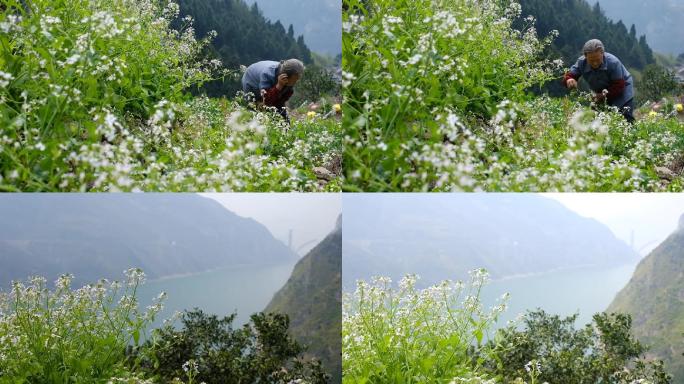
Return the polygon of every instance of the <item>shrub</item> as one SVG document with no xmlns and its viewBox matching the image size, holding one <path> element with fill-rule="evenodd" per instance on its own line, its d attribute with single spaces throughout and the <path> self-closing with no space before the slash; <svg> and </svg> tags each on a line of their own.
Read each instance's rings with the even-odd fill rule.
<svg viewBox="0 0 684 384">
<path fill-rule="evenodd" d="M 184 312 L 181 317 L 182 325 L 181 329 L 176 329 L 170 324 L 156 331 L 155 336 L 137 353 L 141 359 L 141 369 L 159 382 L 169 382 L 177 378 L 187 376 L 190 382 L 225 383 L 298 383 L 325 384 L 328 378 L 316 360 L 304 362 L 297 357 L 305 350 L 287 334 L 289 320 L 286 315 L 257 313 L 251 316 L 250 323 L 238 329 L 232 329 L 232 323 L 236 314 L 220 319 L 213 315 L 208 315 L 197 309 Z"/>
<path fill-rule="evenodd" d="M 330 70 L 324 67 L 317 65 L 308 65 L 302 78 L 297 85 L 293 96 L 289 103 L 290 106 L 297 107 L 306 101 L 315 102 L 325 96 L 338 96 L 340 91 L 340 84 L 335 78 Z"/>
<path fill-rule="evenodd" d="M 600 313 L 594 315 L 592 323 L 578 329 L 575 325 L 577 314 L 563 319 L 557 316 L 548 314 L 541 310 L 528 312 L 523 319 L 523 327 L 511 326 L 500 331 L 480 352 L 488 356 L 484 365 L 489 374 L 501 380 L 527 376 L 530 367 L 526 363 L 534 359 L 539 382 L 578 384 L 608 383 L 617 384 L 649 383 L 656 384 L 666 384 L 671 382 L 660 361 L 648 362 L 641 357 L 647 350 L 630 335 L 631 319 L 629 315 Z"/>
<path fill-rule="evenodd" d="M 649 101 L 659 101 L 664 97 L 676 94 L 681 88 L 675 77 L 673 72 L 657 64 L 651 64 L 646 67 L 643 72 L 641 81 L 636 84 L 637 92 L 637 102 L 639 105 Z"/>
</svg>

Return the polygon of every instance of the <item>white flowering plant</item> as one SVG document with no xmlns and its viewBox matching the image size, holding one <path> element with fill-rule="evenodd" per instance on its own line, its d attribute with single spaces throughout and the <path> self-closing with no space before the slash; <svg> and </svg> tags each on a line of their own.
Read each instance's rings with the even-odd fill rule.
<svg viewBox="0 0 684 384">
<path fill-rule="evenodd" d="M 335 119 L 297 120 L 289 127 L 283 124 L 281 118 L 269 112 L 254 112 L 237 102 L 192 96 L 189 91 L 216 77 L 238 75 L 202 55 L 213 34 L 197 39 L 190 17 L 178 21 L 179 5 L 173 0 L 81 0 L 65 1 L 37 0 L 30 3 L 0 0 L 0 191 L 168 191 L 337 190 L 340 186 L 336 180 L 319 181 L 313 170 L 341 154 L 340 124 Z"/>
<path fill-rule="evenodd" d="M 488 331 L 499 315 L 506 308 L 507 296 L 502 297 L 498 305 L 489 309 L 484 309 L 479 299 L 480 290 L 489 278 L 485 270 L 472 271 L 469 283 L 446 281 L 422 290 L 416 287 L 417 275 L 406 275 L 395 288 L 388 277 L 376 277 L 369 283 L 359 280 L 355 293 L 343 295 L 343 383 L 401 382 L 408 383 L 484 383 L 488 381 L 478 373 L 478 363 L 469 357 L 468 350 L 473 346 L 482 344 L 488 336 Z"/>
<path fill-rule="evenodd" d="M 63 275 L 56 282 L 53 290 L 49 290 L 45 278 L 33 277 L 26 283 L 14 282 L 9 292 L 0 292 L 0 383 L 38 382 L 43 383 L 104 383 L 114 377 L 129 377 L 131 372 L 126 363 L 126 349 L 131 346 L 139 346 L 146 335 L 146 330 L 162 307 L 165 294 L 160 294 L 151 305 L 144 310 L 139 310 L 136 295 L 139 285 L 144 283 L 145 275 L 140 269 L 125 270 L 126 280 L 122 282 L 105 280 L 77 289 L 71 289 L 72 275 Z"/>
<path fill-rule="evenodd" d="M 521 30 L 513 29 L 513 22 L 521 16 L 519 1 L 427 0 L 410 1 L 374 0 L 345 0 L 343 11 L 343 60 L 345 149 L 344 160 L 344 190 L 393 191 L 676 191 L 682 190 L 682 132 L 684 125 L 671 115 L 640 118 L 631 126 L 613 109 L 590 105 L 589 95 L 580 94 L 561 99 L 534 96 L 528 91 L 539 84 L 561 76 L 564 62 L 544 58 L 544 51 L 555 36 L 554 32 L 543 38 L 537 37 L 533 18 L 523 19 Z"/>
</svg>

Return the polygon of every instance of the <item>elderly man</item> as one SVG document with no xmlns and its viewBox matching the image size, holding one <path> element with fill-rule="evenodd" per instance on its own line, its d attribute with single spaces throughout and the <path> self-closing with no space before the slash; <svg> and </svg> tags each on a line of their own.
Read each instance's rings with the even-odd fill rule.
<svg viewBox="0 0 684 384">
<path fill-rule="evenodd" d="M 289 122 L 285 104 L 293 94 L 293 87 L 301 77 L 304 71 L 304 64 L 299 60 L 293 59 L 282 61 L 261 61 L 253 64 L 248 67 L 242 78 L 242 86 L 244 92 L 254 98 L 258 106 L 262 105 L 275 107 L 282 116 Z"/>
<path fill-rule="evenodd" d="M 565 75 L 562 83 L 569 89 L 577 87 L 579 78 L 583 76 L 594 93 L 594 102 L 605 102 L 609 105 L 617 107 L 628 122 L 634 123 L 633 110 L 633 101 L 634 93 L 632 76 L 618 58 L 609 53 L 605 52 L 603 44 L 600 40 L 592 39 L 585 43 L 583 50 L 584 56 L 580 57 Z"/>
</svg>

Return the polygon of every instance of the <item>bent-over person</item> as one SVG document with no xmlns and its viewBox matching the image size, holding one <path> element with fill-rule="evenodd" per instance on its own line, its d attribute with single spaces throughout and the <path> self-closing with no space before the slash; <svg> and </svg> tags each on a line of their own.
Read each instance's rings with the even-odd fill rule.
<svg viewBox="0 0 684 384">
<path fill-rule="evenodd" d="M 634 92 L 632 76 L 617 57 L 605 51 L 603 44 L 600 40 L 593 39 L 586 42 L 583 48 L 583 54 L 564 76 L 563 83 L 568 89 L 576 88 L 579 80 L 582 76 L 586 80 L 594 94 L 593 98 L 595 102 L 600 103 L 605 101 L 608 105 L 617 107 L 628 122 L 633 123 L 634 119 L 633 114 L 634 104 L 633 100 Z"/>
</svg>

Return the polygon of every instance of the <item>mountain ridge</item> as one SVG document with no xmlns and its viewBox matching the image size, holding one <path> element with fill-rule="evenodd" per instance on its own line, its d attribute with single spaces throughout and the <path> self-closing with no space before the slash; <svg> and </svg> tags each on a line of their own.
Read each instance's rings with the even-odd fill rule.
<svg viewBox="0 0 684 384">
<path fill-rule="evenodd" d="M 242 218 L 211 199 L 191 194 L 153 195 L 106 195 L 52 194 L 36 199 L 28 195 L 9 195 L 0 200 L 0 260 L 5 267 L 0 272 L 0 283 L 4 289 L 12 279 L 25 279 L 28 275 L 41 274 L 53 281 L 60 273 L 74 273 L 76 284 L 95 281 L 100 278 L 120 279 L 122 270 L 133 267 L 141 267 L 151 279 L 179 274 L 196 273 L 227 265 L 260 262 L 294 262 L 298 257 L 280 241 L 274 238 L 267 228 L 252 219 Z"/>
<path fill-rule="evenodd" d="M 366 279 L 375 274 L 388 274 L 394 279 L 399 279 L 402 271 L 409 270 L 423 277 L 426 283 L 439 281 L 445 278 L 465 279 L 468 270 L 483 267 L 489 271 L 493 279 L 521 274 L 537 273 L 584 265 L 618 265 L 634 263 L 639 256 L 607 228 L 594 219 L 582 217 L 554 200 L 535 195 L 496 195 L 494 196 L 443 196 L 426 199 L 397 195 L 382 199 L 345 197 L 344 258 L 344 287 L 351 288 L 356 279 Z"/>
</svg>

